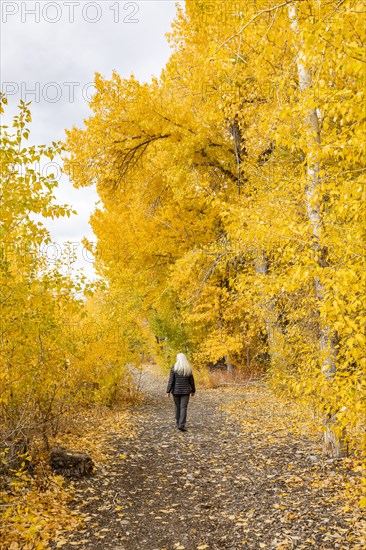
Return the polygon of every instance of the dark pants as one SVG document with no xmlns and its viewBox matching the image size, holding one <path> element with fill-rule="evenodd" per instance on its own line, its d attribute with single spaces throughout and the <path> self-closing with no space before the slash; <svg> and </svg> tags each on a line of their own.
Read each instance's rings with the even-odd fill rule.
<svg viewBox="0 0 366 550">
<path fill-rule="evenodd" d="M 187 415 L 187 410 L 190 394 L 182 395 L 173 395 L 175 407 L 175 413 L 176 421 L 178 428 L 184 428 L 185 426 Z"/>
</svg>

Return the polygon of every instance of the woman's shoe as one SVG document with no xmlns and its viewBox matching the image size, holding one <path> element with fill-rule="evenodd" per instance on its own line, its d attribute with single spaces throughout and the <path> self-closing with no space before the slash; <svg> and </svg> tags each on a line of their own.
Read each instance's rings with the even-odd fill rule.
<svg viewBox="0 0 366 550">
<path fill-rule="evenodd" d="M 179 430 L 185 432 L 188 430 L 185 428 L 180 428 L 178 427 Z"/>
</svg>

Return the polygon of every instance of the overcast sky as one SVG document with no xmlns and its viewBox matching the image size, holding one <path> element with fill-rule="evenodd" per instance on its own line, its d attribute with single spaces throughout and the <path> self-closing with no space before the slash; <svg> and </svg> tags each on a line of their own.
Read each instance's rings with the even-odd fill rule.
<svg viewBox="0 0 366 550">
<path fill-rule="evenodd" d="M 10 106 L 8 114 L 13 114 L 20 99 L 31 101 L 32 121 L 30 142 L 35 145 L 65 138 L 64 129 L 83 125 L 83 120 L 89 116 L 88 100 L 94 91 L 92 85 L 95 71 L 109 78 L 114 69 L 123 77 L 129 77 L 132 72 L 141 81 L 149 81 L 152 75 L 158 76 L 168 59 L 170 52 L 165 35 L 169 31 L 176 12 L 176 2 L 171 0 L 103 1 L 11 1 L 1 0 L 1 75 L 2 91 L 7 93 Z M 52 241 L 57 244 L 49 248 L 48 253 L 50 261 L 64 250 L 66 241 L 73 241 L 79 257 L 76 267 L 82 267 L 89 278 L 93 277 L 92 261 L 82 250 L 81 239 L 85 236 L 95 241 L 88 220 L 98 198 L 93 188 L 76 190 L 64 176 L 59 181 L 57 196 L 58 202 L 71 204 L 77 211 L 79 215 L 55 221 L 47 220 L 46 225 L 51 232 Z"/>
</svg>

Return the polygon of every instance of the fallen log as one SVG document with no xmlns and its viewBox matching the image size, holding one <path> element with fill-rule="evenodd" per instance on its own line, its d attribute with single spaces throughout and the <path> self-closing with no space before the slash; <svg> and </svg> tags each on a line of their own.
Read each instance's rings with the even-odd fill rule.
<svg viewBox="0 0 366 550">
<path fill-rule="evenodd" d="M 94 464 L 92 459 L 88 454 L 76 451 L 70 451 L 60 447 L 55 447 L 51 450 L 50 461 L 52 469 L 57 473 L 67 477 L 80 477 L 92 474 L 93 472 Z"/>
</svg>

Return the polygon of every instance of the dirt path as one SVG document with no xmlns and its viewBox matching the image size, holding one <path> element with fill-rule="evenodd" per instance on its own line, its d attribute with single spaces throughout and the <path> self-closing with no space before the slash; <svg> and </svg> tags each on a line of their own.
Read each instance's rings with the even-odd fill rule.
<svg viewBox="0 0 366 550">
<path fill-rule="evenodd" d="M 67 535 L 68 542 L 61 548 L 131 550 L 189 550 L 204 549 L 217 550 L 250 548 L 287 549 L 297 548 L 334 549 L 361 548 L 352 532 L 352 522 L 347 513 L 340 514 L 337 499 L 329 479 L 340 474 L 338 464 L 325 462 L 320 465 L 314 454 L 317 450 L 315 441 L 296 438 L 290 433 L 275 434 L 270 439 L 259 429 L 260 417 L 256 417 L 255 395 L 225 391 L 219 389 L 201 391 L 189 402 L 187 432 L 179 432 L 175 427 L 172 401 L 165 398 L 166 381 L 145 371 L 140 379 L 145 401 L 135 409 L 137 438 L 126 440 L 115 434 L 111 434 L 111 459 L 104 468 L 99 468 L 94 477 L 78 482 L 74 505 L 88 516 L 84 529 Z M 223 410 L 224 406 L 245 397 L 247 410 L 257 418 L 258 429 L 244 430 L 237 421 Z"/>
</svg>

